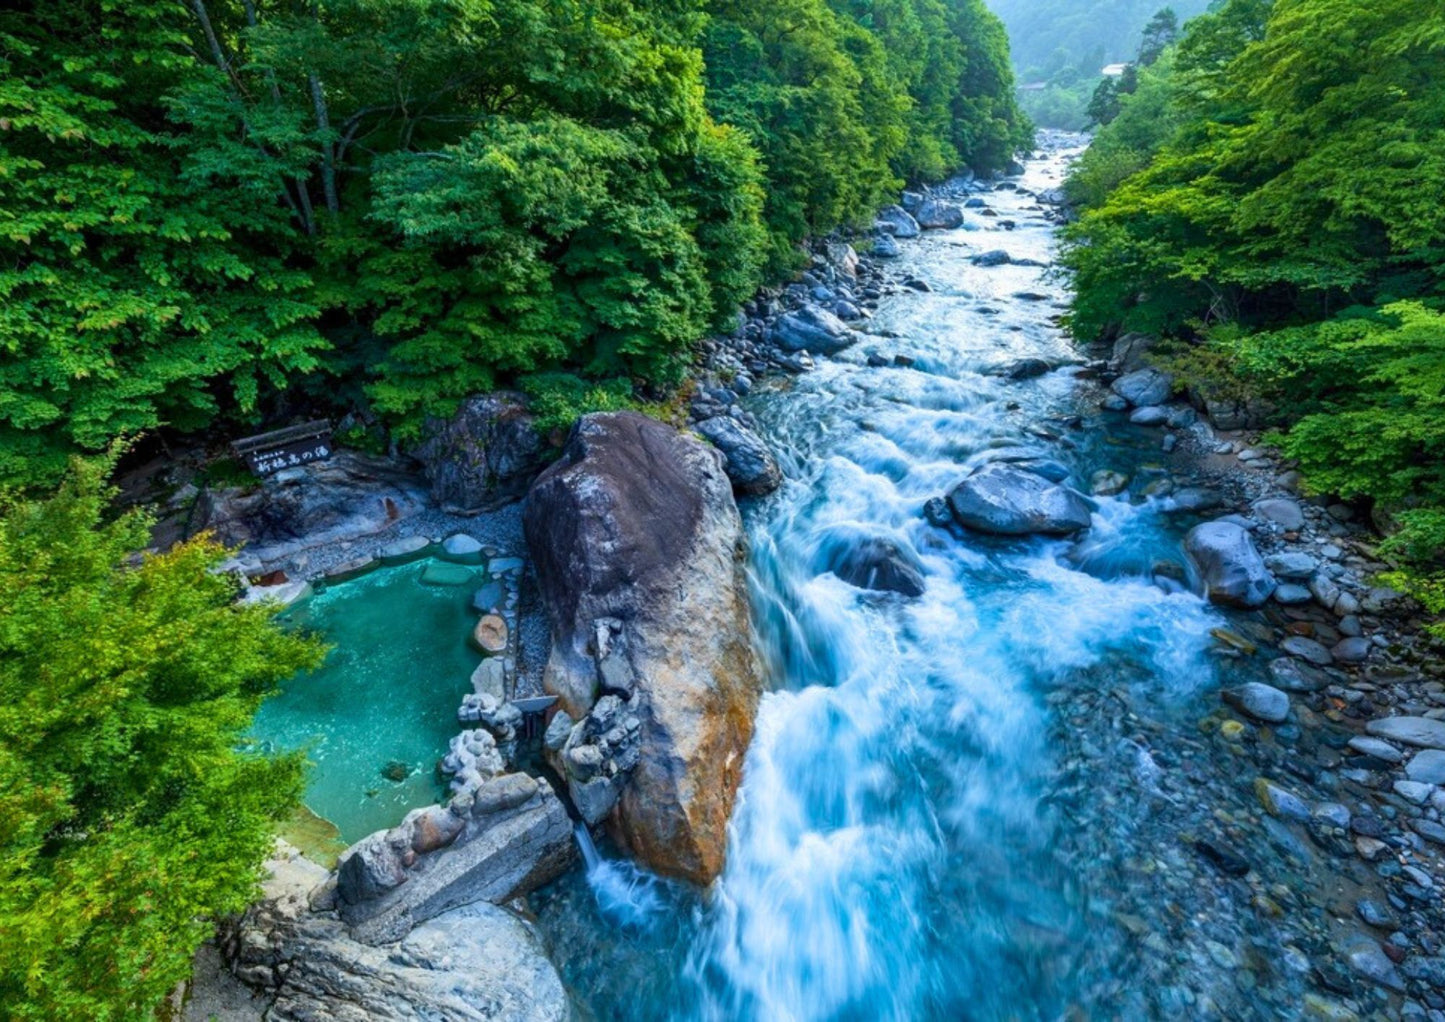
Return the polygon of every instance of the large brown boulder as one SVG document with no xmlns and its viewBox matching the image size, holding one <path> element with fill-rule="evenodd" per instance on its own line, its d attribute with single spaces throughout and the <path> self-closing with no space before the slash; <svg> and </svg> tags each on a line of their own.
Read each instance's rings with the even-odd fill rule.
<svg viewBox="0 0 1445 1022">
<path fill-rule="evenodd" d="M 543 683 L 575 720 L 581 720 L 605 692 L 621 695 L 641 720 L 640 751 L 611 816 L 615 832 L 642 861 L 657 871 L 705 884 L 721 872 L 727 829 L 761 690 L 760 670 L 752 638 L 742 566 L 744 550 L 741 522 L 719 452 L 654 420 L 627 412 L 586 416 L 577 423 L 560 460 L 537 479 L 527 498 L 523 525 L 553 630 L 553 644 Z"/>
</svg>

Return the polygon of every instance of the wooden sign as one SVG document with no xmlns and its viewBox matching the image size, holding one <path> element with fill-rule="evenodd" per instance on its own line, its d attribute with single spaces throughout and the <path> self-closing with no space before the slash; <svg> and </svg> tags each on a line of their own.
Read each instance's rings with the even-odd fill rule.
<svg viewBox="0 0 1445 1022">
<path fill-rule="evenodd" d="M 264 477 L 286 468 L 295 467 L 328 458 L 332 451 L 331 424 L 323 419 L 235 441 L 231 447 L 239 458 L 243 459 L 254 474 Z"/>
</svg>

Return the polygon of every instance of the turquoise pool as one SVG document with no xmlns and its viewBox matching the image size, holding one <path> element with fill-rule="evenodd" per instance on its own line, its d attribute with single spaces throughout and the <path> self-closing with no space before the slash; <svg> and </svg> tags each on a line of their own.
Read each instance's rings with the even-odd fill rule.
<svg viewBox="0 0 1445 1022">
<path fill-rule="evenodd" d="M 286 610 L 281 619 L 291 626 L 320 632 L 334 648 L 318 671 L 295 677 L 261 707 L 252 734 L 266 749 L 306 751 L 309 763 L 305 803 L 312 812 L 335 825 L 346 843 L 398 823 L 409 809 L 435 801 L 444 791 L 435 766 L 459 728 L 455 711 L 481 658 L 467 643 L 477 615 L 470 607 L 472 595 L 488 578 L 483 567 L 449 570 L 454 585 L 423 584 L 420 577 L 432 561 L 425 560 L 399 566 L 383 567 L 355 579 L 331 585 Z"/>
</svg>

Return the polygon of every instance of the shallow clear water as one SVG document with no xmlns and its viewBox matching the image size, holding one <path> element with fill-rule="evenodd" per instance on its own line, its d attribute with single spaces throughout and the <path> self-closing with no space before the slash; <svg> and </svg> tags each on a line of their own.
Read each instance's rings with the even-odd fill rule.
<svg viewBox="0 0 1445 1022">
<path fill-rule="evenodd" d="M 334 823 L 347 843 L 399 822 L 409 809 L 435 801 L 442 789 L 434 767 L 458 729 L 456 710 L 480 657 L 466 643 L 476 615 L 469 607 L 476 585 L 434 586 L 419 582 L 426 561 L 378 570 L 319 592 L 288 610 L 282 618 L 289 626 L 318 631 L 334 646 L 320 670 L 294 678 L 261 707 L 252 735 L 267 748 L 305 750 L 309 761 L 305 804 L 316 814 Z M 399 763 L 407 771 L 403 780 L 389 779 L 382 771 Z M 480 585 L 482 569 L 473 569 Z"/>
<path fill-rule="evenodd" d="M 1220 669 L 1208 633 L 1225 619 L 1192 593 L 1167 593 L 1149 580 L 1158 561 L 1180 562 L 1184 522 L 1168 520 L 1150 501 L 1104 497 L 1085 540 L 998 540 L 933 528 L 920 514 L 925 499 L 943 494 L 992 448 L 1027 446 L 1070 466 L 1077 487 L 1101 466 L 1129 472 L 1136 491 L 1158 475 L 1158 433 L 1098 422 L 1098 392 L 1067 368 L 1021 383 L 986 375 L 985 369 L 1020 357 L 1073 355 L 1054 323 L 1063 291 L 1045 267 L 973 267 L 967 255 L 994 248 L 1049 263 L 1055 233 L 1029 197 L 996 190 L 987 201 L 1019 227 L 930 233 L 905 247 L 902 264 L 934 289 L 885 298 L 867 340 L 803 376 L 763 388 L 749 402 L 784 463 L 788 481 L 776 495 L 746 508 L 755 619 L 774 691 L 764 697 L 733 820 L 726 872 L 707 895 L 655 881 L 644 903 L 610 895 L 595 863 L 544 891 L 535 904 L 583 1009 L 599 1019 L 919 1020 L 1171 1017 L 1188 1005 L 1224 1004 L 1223 1018 L 1264 1013 L 1249 981 L 1200 961 L 1202 941 L 1254 939 L 1255 923 L 1235 920 L 1233 902 L 1207 906 L 1229 935 L 1189 915 L 1195 863 L 1157 807 L 1178 806 L 1208 830 L 1207 801 L 1159 800 L 1156 757 L 1234 783 L 1230 755 L 1200 744 L 1196 720 L 1216 707 Z M 916 601 L 861 591 L 817 570 L 819 550 L 842 530 L 888 535 L 920 554 L 928 588 Z M 1033 162 L 1021 183 L 1036 190 L 1059 184 L 1063 158 Z M 912 368 L 867 366 L 872 353 L 912 357 Z M 1159 948 L 1141 947 L 1134 915 L 1148 915 Z M 1295 978 L 1270 977 L 1286 1001 Z M 1020 300 L 1016 292 L 1046 292 L 1053 301 Z M 1229 796 L 1248 806 L 1247 782 Z"/>
</svg>

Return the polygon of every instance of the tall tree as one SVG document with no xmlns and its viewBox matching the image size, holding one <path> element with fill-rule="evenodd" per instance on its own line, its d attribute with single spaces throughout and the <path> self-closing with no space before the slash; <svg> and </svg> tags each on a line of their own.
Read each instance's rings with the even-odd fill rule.
<svg viewBox="0 0 1445 1022">
<path fill-rule="evenodd" d="M 261 699 L 278 681 L 320 660 L 316 644 L 277 630 L 267 609 L 233 606 L 234 583 L 214 570 L 224 552 L 204 541 L 189 542 L 163 555 L 131 559 L 148 538 L 148 523 L 135 513 L 110 521 L 101 477 L 107 464 L 79 464 L 56 496 L 38 503 L 0 497 L 0 932 L 0 999 L 8 1019 L 148 1019 L 172 986 L 189 975 L 192 956 L 218 916 L 242 910 L 256 894 L 261 863 L 272 848 L 274 823 L 300 796 L 300 765 L 295 759 L 266 759 L 235 751 Z"/>
</svg>

